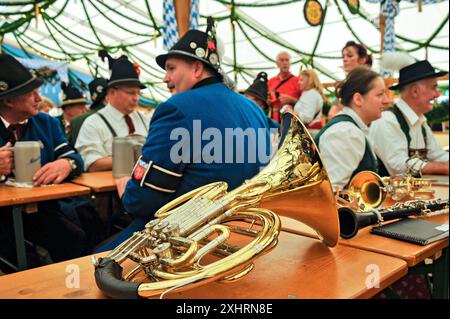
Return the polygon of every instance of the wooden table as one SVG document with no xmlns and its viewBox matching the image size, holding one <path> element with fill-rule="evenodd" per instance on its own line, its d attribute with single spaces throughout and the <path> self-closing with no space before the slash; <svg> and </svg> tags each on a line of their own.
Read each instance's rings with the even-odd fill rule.
<svg viewBox="0 0 450 319">
<path fill-rule="evenodd" d="M 239 281 L 228 284 L 212 283 L 179 293 L 175 292 L 165 294 L 166 298 L 211 298 L 215 299 L 280 298 L 367 298 L 376 294 L 406 274 L 408 269 L 405 261 L 384 255 L 343 246 L 330 249 L 314 239 L 296 235 L 281 231 L 278 244 L 271 252 L 255 260 L 255 268 L 245 277 Z M 94 269 L 90 256 L 0 277 L 0 298 L 106 298 L 96 286 L 94 278 Z M 379 275 L 379 287 L 372 287 L 366 284 L 373 268 L 369 267 L 378 267 Z M 79 288 L 71 288 L 66 285 L 67 280 L 74 287 L 74 281 L 70 280 L 74 274 L 74 268 L 79 272 Z"/>
<path fill-rule="evenodd" d="M 30 188 L 20 188 L 4 185 L 0 185 L 0 207 L 13 206 L 12 210 L 18 266 L 16 267 L 7 261 L 2 259 L 4 261 L 13 268 L 22 270 L 27 268 L 26 254 L 24 236 L 22 213 L 24 205 L 29 204 L 69 197 L 86 195 L 90 193 L 90 189 L 82 186 L 70 183 L 65 183 L 61 184 L 48 186 L 41 186 Z"/>
<path fill-rule="evenodd" d="M 70 182 L 88 187 L 95 193 L 108 192 L 115 191 L 116 187 L 114 179 L 112 175 L 112 171 L 103 171 L 99 172 L 90 172 L 84 173 Z"/>
<path fill-rule="evenodd" d="M 367 227 L 359 230 L 357 235 L 350 239 L 339 239 L 339 245 L 378 253 L 402 259 L 406 262 L 411 272 L 417 272 L 420 268 L 430 272 L 435 276 L 435 291 L 445 292 L 448 297 L 448 252 L 449 238 L 445 239 L 423 246 L 413 244 L 386 237 L 370 234 L 371 227 Z M 282 217 L 282 226 L 283 230 L 293 233 L 314 238 L 318 238 L 313 229 L 300 222 L 288 218 Z M 435 192 L 435 198 L 448 199 L 449 195 L 448 187 L 434 186 Z M 449 215 L 445 214 L 426 218 L 428 220 L 440 223 L 449 223 Z M 432 266 L 424 267 L 424 260 L 431 257 L 434 261 Z"/>
</svg>

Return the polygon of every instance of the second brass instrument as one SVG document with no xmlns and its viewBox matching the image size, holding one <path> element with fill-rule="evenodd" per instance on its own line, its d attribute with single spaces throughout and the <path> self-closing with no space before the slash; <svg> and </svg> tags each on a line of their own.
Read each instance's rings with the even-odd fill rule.
<svg viewBox="0 0 450 319">
<path fill-rule="evenodd" d="M 380 177 L 377 173 L 370 171 L 363 171 L 356 174 L 350 181 L 346 190 L 338 191 L 336 195 L 337 202 L 342 206 L 351 208 L 356 211 L 365 211 L 380 207 L 387 198 L 397 202 L 409 199 L 429 199 L 433 197 L 434 191 L 431 187 L 434 180 L 419 178 L 415 178 L 409 175 L 390 177 Z"/>
</svg>

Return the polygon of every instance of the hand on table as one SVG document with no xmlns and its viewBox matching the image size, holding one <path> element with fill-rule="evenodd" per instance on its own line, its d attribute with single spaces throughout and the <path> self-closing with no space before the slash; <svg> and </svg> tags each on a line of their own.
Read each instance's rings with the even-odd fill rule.
<svg viewBox="0 0 450 319">
<path fill-rule="evenodd" d="M 67 159 L 63 158 L 46 164 L 37 171 L 33 177 L 34 182 L 36 185 L 58 184 L 62 182 L 72 171 L 72 167 Z"/>
</svg>

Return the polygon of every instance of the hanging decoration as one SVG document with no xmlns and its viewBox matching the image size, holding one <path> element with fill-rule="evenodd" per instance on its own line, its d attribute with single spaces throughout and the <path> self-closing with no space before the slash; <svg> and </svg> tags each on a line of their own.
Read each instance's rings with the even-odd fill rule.
<svg viewBox="0 0 450 319">
<path fill-rule="evenodd" d="M 98 48 L 104 48 L 111 53 L 124 52 L 138 64 L 150 93 L 164 96 L 168 94 L 162 80 L 164 73 L 147 60 L 140 46 L 150 41 L 157 47 L 157 40 L 163 37 L 163 24 L 152 15 L 155 9 L 150 0 L 139 0 L 146 5 L 138 8 L 130 6 L 132 13 L 115 4 L 124 1 L 84 0 L 73 1 L 67 0 L 0 0 L 0 51 L 3 37 L 8 35 L 29 58 L 27 52 L 34 51 L 47 60 L 69 63 L 82 60 L 87 66 L 93 77 L 107 71 L 95 58 Z M 346 26 L 356 40 L 364 45 L 373 53 L 380 53 L 377 46 L 371 46 L 359 29 L 353 27 L 349 20 L 360 17 L 375 26 L 372 17 L 366 16 L 363 2 L 359 0 L 269 0 L 265 1 L 229 0 L 215 0 L 213 1 L 230 7 L 235 14 L 219 14 L 214 16 L 215 21 L 222 21 L 231 17 L 232 24 L 244 37 L 256 52 L 267 62 L 273 62 L 273 56 L 267 55 L 267 51 L 253 35 L 267 39 L 270 43 L 295 53 L 298 57 L 291 62 L 296 65 L 301 64 L 307 67 L 313 65 L 316 70 L 332 80 L 336 80 L 336 76 L 320 64 L 319 59 L 340 60 L 341 54 L 319 53 L 315 50 L 321 47 L 321 37 L 322 29 L 327 30 L 326 17 L 328 4 L 334 3 L 329 7 L 337 10 Z M 276 34 L 267 31 L 264 24 L 259 25 L 250 17 L 240 13 L 241 8 L 269 8 L 290 5 L 294 7 L 303 6 L 305 19 L 310 26 L 319 26 L 313 49 L 303 50 L 295 44 L 290 44 Z M 432 49 L 449 51 L 447 45 L 434 41 L 448 24 L 448 15 L 427 39 L 416 40 L 394 33 L 394 20 L 398 12 L 398 4 L 401 0 L 366 0 L 367 2 L 376 3 L 380 9 L 386 23 L 386 33 L 382 32 L 382 41 L 385 51 L 394 50 L 409 52 Z M 247 77 L 253 81 L 255 71 L 274 69 L 267 64 L 243 65 L 238 63 L 234 57 L 234 63 L 223 61 L 223 65 L 232 68 L 245 82 Z M 74 17 L 75 21 L 79 21 L 83 26 L 92 30 L 88 33 L 79 33 L 66 25 L 68 16 L 74 15 L 66 8 L 75 3 L 83 9 L 84 16 Z M 198 26 L 198 0 L 164 0 L 174 6 L 180 1 L 185 1 L 190 8 L 190 28 L 195 30 Z M 32 36 L 28 31 L 33 29 L 36 18 L 39 17 L 39 29 L 48 31 L 46 42 Z M 426 5 L 449 0 L 402 0 L 401 4 L 408 3 L 426 9 Z M 108 41 L 116 36 L 111 32 L 115 28 L 119 28 L 124 35 L 123 40 Z M 107 30 L 97 23 L 97 16 L 107 20 L 111 27 Z M 395 45 L 396 39 L 409 44 L 403 48 Z M 5 52 L 12 53 L 8 48 L 4 47 Z M 347 6 L 349 11 L 343 10 L 343 5 Z M 358 15 L 350 18 L 348 13 Z M 233 45 L 238 41 L 233 38 Z"/>
<path fill-rule="evenodd" d="M 164 0 L 163 5 L 163 46 L 165 50 L 169 50 L 179 39 L 179 30 L 176 17 L 175 3 L 174 2 L 178 0 Z M 190 0 L 189 29 L 198 29 L 199 7 L 199 0 Z"/>
<path fill-rule="evenodd" d="M 306 21 L 312 26 L 316 26 L 320 25 L 323 21 L 324 11 L 321 4 L 316 0 L 307 0 L 304 6 L 304 16 Z"/>
<path fill-rule="evenodd" d="M 346 0 L 347 5 L 349 10 L 352 14 L 357 14 L 359 12 L 360 4 L 359 0 Z"/>
</svg>

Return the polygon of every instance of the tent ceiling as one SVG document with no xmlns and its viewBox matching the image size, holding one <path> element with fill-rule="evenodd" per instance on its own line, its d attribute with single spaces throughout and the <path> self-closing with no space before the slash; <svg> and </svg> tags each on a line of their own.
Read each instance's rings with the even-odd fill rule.
<svg viewBox="0 0 450 319">
<path fill-rule="evenodd" d="M 76 69 L 95 74 L 96 67 L 100 75 L 108 77 L 107 64 L 98 58 L 97 51 L 101 46 L 114 47 L 112 55 L 126 54 L 141 67 L 142 79 L 152 85 L 144 94 L 160 101 L 170 96 L 163 82 L 164 72 L 156 65 L 154 57 L 164 52 L 161 36 L 155 37 L 162 28 L 162 0 L 145 1 L 141 0 L 77 0 L 73 1 L 57 0 L 42 15 L 57 16 L 54 20 L 44 20 L 42 16 L 20 27 L 15 34 L 7 33 L 4 38 L 8 42 L 57 60 L 64 60 Z M 225 44 L 224 69 L 232 79 L 236 79 L 238 88 L 246 88 L 260 70 L 265 70 L 271 77 L 277 73 L 274 59 L 277 53 L 288 47 L 295 63 L 292 69 L 295 74 L 299 71 L 302 59 L 309 59 L 309 55 L 313 50 L 321 28 L 309 26 L 303 16 L 304 1 L 295 1 L 284 5 L 265 7 L 250 7 L 245 4 L 263 4 L 281 2 L 276 0 L 251 1 L 247 0 L 235 0 L 236 4 L 244 4 L 236 7 L 238 21 L 235 25 L 237 67 L 243 71 L 235 75 L 233 71 L 233 37 L 230 19 L 217 20 L 217 32 Z M 380 33 L 376 27 L 380 6 L 365 0 L 360 0 L 360 13 L 370 18 L 366 20 L 359 15 L 351 14 L 343 0 L 320 0 L 322 6 L 328 5 L 325 23 L 315 52 L 314 65 L 320 72 L 322 82 L 330 82 L 344 77 L 341 67 L 340 50 L 348 40 L 361 41 L 375 52 L 380 50 Z M 430 45 L 448 47 L 449 36 L 448 1 L 423 6 L 423 11 L 418 13 L 418 5 L 409 1 L 400 1 L 400 14 L 395 19 L 395 33 L 403 38 L 425 43 L 443 22 L 444 26 L 432 41 Z M 204 28 L 205 16 L 211 15 L 217 18 L 230 16 L 230 7 L 224 1 L 200 0 L 200 28 Z M 430 47 L 416 50 L 410 54 L 417 59 L 428 58 L 436 67 L 449 70 L 449 51 Z M 26 12 L 34 8 L 30 5 L 0 6 L 0 13 Z M 398 47 L 407 50 L 416 48 L 417 44 L 397 38 Z M 0 26 L 5 22 L 11 22 L 18 19 L 17 15 L 3 15 L 0 19 Z M 379 54 L 374 54 L 374 70 L 379 70 Z M 150 6 L 151 18 L 146 3 Z"/>
</svg>

